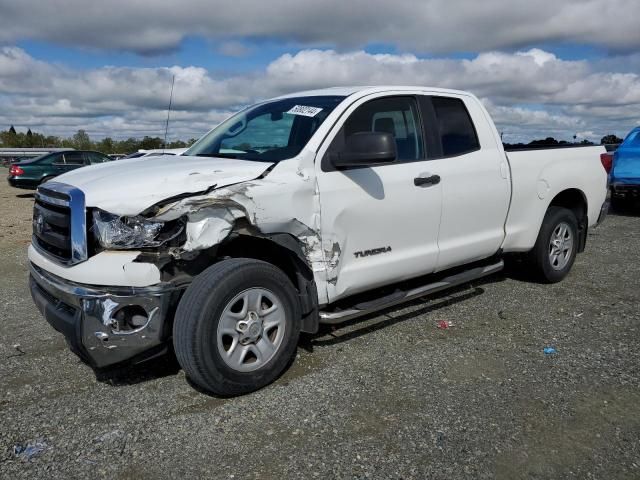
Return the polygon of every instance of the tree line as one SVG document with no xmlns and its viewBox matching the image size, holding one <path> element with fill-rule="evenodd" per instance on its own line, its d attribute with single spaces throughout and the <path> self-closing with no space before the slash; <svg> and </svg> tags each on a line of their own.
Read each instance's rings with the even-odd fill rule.
<svg viewBox="0 0 640 480">
<path fill-rule="evenodd" d="M 131 137 L 124 140 L 118 140 L 108 137 L 98 141 L 93 141 L 85 130 L 78 130 L 73 136 L 66 138 L 54 136 L 48 136 L 29 130 L 25 133 L 18 133 L 12 125 L 8 130 L 0 131 L 0 147 L 19 148 L 74 148 L 80 150 L 95 150 L 107 154 L 128 154 L 142 149 L 179 148 L 185 148 L 190 146 L 198 139 L 192 138 L 187 141 L 178 140 L 169 142 L 165 147 L 163 138 L 146 136 L 141 139 Z M 594 145 L 594 143 L 587 140 L 576 142 L 574 136 L 574 142 L 560 141 L 548 136 L 546 139 L 533 140 L 527 144 L 522 143 L 512 144 L 504 143 L 505 147 L 512 148 L 524 148 L 528 146 Z M 601 138 L 600 144 L 618 144 L 623 140 L 612 133 Z"/>
<path fill-rule="evenodd" d="M 504 143 L 505 148 L 512 148 L 541 147 L 566 146 L 575 145 L 595 145 L 595 143 L 585 139 L 578 142 L 575 136 L 573 142 L 562 140 L 557 140 L 551 136 L 544 139 L 537 139 L 525 144 L 526 143 L 516 143 L 514 144 Z M 608 134 L 601 138 L 600 145 L 617 144 L 622 143 L 623 139 L 620 138 L 613 134 Z"/>
<path fill-rule="evenodd" d="M 29 130 L 25 133 L 17 132 L 12 125 L 8 130 L 0 131 L 0 147 L 17 148 L 74 148 L 80 150 L 93 150 L 108 154 L 126 154 L 134 152 L 140 149 L 183 148 L 191 146 L 197 139 L 193 138 L 187 141 L 179 140 L 168 142 L 165 147 L 163 138 L 146 136 L 141 139 L 132 137 L 124 140 L 119 140 L 108 137 L 98 141 L 93 141 L 85 130 L 78 130 L 73 136 L 66 138 L 42 134 Z"/>
</svg>

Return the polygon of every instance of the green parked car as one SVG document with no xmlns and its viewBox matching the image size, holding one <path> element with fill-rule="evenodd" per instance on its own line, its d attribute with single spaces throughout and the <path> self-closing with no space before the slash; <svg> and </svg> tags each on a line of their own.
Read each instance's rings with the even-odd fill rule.
<svg viewBox="0 0 640 480">
<path fill-rule="evenodd" d="M 49 153 L 36 158 L 19 162 L 11 165 L 7 179 L 10 185 L 17 188 L 31 189 L 35 189 L 41 184 L 57 176 L 67 172 L 84 166 L 102 163 L 112 160 L 107 156 L 99 152 L 89 151 L 68 150 L 68 151 Z"/>
</svg>

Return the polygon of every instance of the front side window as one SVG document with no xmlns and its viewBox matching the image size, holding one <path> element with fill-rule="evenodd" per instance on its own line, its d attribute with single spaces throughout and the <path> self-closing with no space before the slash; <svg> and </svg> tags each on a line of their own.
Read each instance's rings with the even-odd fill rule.
<svg viewBox="0 0 640 480">
<path fill-rule="evenodd" d="M 414 97 L 388 97 L 369 101 L 356 109 L 346 121 L 331 147 L 331 150 L 340 150 L 340 145 L 345 143 L 348 136 L 361 132 L 378 132 L 391 133 L 395 139 L 398 161 L 412 161 L 424 158 L 423 140 L 420 131 L 417 105 Z"/>
<path fill-rule="evenodd" d="M 472 121 L 463 101 L 456 98 L 433 96 L 432 102 L 437 122 L 443 152 L 443 156 L 455 156 L 471 152 L 479 149 L 480 147 L 477 135 Z"/>
<path fill-rule="evenodd" d="M 295 157 L 304 147 L 318 128 L 332 111 L 345 97 L 341 96 L 311 96 L 307 97 L 294 97 L 262 103 L 240 112 L 224 122 L 203 137 L 183 154 L 189 156 L 205 156 L 231 158 L 256 161 L 276 162 Z"/>
</svg>

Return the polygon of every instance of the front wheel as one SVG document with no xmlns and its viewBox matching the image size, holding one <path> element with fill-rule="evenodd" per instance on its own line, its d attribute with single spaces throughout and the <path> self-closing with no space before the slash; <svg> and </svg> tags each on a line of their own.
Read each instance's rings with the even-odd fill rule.
<svg viewBox="0 0 640 480">
<path fill-rule="evenodd" d="M 187 375 L 194 383 L 206 390 L 221 395 L 236 395 L 251 392 L 271 383 L 288 367 L 295 353 L 300 330 L 300 311 L 295 288 L 287 276 L 278 268 L 268 263 L 250 259 L 228 259 L 213 265 L 196 277 L 183 296 L 177 308 L 173 330 L 173 339 L 177 359 Z"/>
<path fill-rule="evenodd" d="M 579 243 L 578 234 L 578 222 L 575 215 L 571 210 L 561 207 L 550 206 L 546 213 L 534 247 L 529 253 L 529 264 L 535 277 L 546 283 L 556 283 L 565 278 L 571 269 L 575 260 Z"/>
</svg>

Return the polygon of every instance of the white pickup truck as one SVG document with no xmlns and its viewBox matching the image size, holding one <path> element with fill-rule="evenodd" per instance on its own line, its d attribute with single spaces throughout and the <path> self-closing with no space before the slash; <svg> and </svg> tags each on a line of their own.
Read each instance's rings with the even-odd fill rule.
<svg viewBox="0 0 640 480">
<path fill-rule="evenodd" d="M 31 293 L 38 307 L 52 326 L 65 335 L 72 350 L 96 370 L 144 361 L 173 349 L 188 377 L 200 387 L 218 394 L 231 395 L 252 391 L 273 382 L 293 360 L 300 332 L 317 332 L 320 323 L 336 323 L 500 271 L 506 254 L 519 254 L 531 275 L 545 282 L 558 282 L 568 274 L 577 253 L 584 249 L 588 231 L 606 214 L 607 175 L 600 161 L 601 147 L 550 149 L 506 154 L 491 118 L 476 97 L 466 92 L 420 87 L 327 88 L 284 96 L 246 108 L 207 133 L 181 157 L 170 156 L 119 161 L 78 169 L 43 185 L 37 190 L 33 220 L 33 240 L 29 249 Z"/>
</svg>

